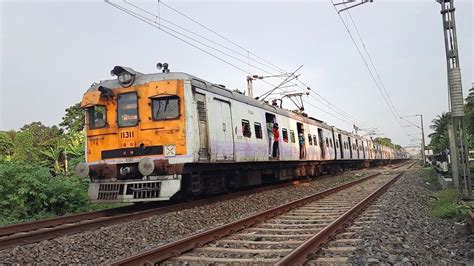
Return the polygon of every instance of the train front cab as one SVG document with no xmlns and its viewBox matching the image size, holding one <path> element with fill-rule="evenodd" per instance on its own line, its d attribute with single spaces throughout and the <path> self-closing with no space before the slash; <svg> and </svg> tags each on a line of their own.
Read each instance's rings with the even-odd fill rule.
<svg viewBox="0 0 474 266">
<path fill-rule="evenodd" d="M 109 80 L 93 86 L 85 93 L 81 106 L 86 109 L 86 132 L 87 136 L 86 163 L 81 165 L 77 172 L 87 173 L 91 180 L 88 193 L 92 202 L 134 202 L 154 200 L 167 200 L 180 190 L 183 165 L 189 158 L 186 154 L 186 125 L 184 80 L 155 80 L 137 74 L 134 85 L 126 87 L 121 86 L 117 80 Z"/>
</svg>

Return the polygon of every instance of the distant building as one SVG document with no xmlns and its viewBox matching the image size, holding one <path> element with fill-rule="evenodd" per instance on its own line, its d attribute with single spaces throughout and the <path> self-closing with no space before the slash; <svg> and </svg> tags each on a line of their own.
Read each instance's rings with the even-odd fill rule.
<svg viewBox="0 0 474 266">
<path fill-rule="evenodd" d="M 421 154 L 421 147 L 417 145 L 412 145 L 414 146 L 408 146 L 404 147 L 405 150 L 408 154 L 410 158 L 415 159 L 422 159 L 420 158 Z"/>
</svg>

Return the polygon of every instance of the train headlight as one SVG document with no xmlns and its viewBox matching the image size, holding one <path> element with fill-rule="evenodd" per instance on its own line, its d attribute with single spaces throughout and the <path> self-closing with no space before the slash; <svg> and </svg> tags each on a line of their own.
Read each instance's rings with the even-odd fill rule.
<svg viewBox="0 0 474 266">
<path fill-rule="evenodd" d="M 129 87 L 134 83 L 136 75 L 142 73 L 137 72 L 130 68 L 121 66 L 115 66 L 111 71 L 111 75 L 113 76 L 117 76 L 118 81 L 121 86 L 124 87 Z"/>
<path fill-rule="evenodd" d="M 130 73 L 126 72 L 123 72 L 118 76 L 118 80 L 121 86 L 125 87 L 130 86 L 133 82 L 133 77 Z"/>
<path fill-rule="evenodd" d="M 80 162 L 76 167 L 75 171 L 76 175 L 82 178 L 86 178 L 89 174 L 90 173 L 90 169 L 88 165 L 84 162 Z"/>
<path fill-rule="evenodd" d="M 139 172 L 144 176 L 148 176 L 152 174 L 155 169 L 155 165 L 153 160 L 149 158 L 144 158 L 140 160 L 138 166 Z"/>
</svg>

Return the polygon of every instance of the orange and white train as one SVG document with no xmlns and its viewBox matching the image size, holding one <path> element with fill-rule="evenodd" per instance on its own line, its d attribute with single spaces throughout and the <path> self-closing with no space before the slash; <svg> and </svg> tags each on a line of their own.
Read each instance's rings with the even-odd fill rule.
<svg viewBox="0 0 474 266">
<path fill-rule="evenodd" d="M 81 177 L 90 177 L 89 197 L 94 202 L 135 202 L 169 200 L 171 197 L 220 193 L 245 187 L 281 181 L 303 176 L 314 176 L 325 172 L 383 164 L 407 158 L 405 152 L 375 143 L 370 140 L 333 127 L 317 119 L 276 107 L 188 74 L 179 72 L 143 74 L 127 67 L 115 66 L 111 73 L 118 78 L 93 84 L 84 95 L 81 105 L 86 111 L 86 129 L 87 135 L 86 162 L 78 164 L 76 172 Z M 272 157 L 273 136 L 272 127 L 278 123 L 278 156 Z"/>
</svg>

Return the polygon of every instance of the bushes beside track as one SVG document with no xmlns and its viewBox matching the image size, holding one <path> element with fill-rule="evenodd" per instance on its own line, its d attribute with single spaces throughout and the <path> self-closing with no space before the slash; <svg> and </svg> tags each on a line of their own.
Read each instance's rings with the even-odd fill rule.
<svg viewBox="0 0 474 266">
<path fill-rule="evenodd" d="M 29 164 L 25 162 L 16 162 L 0 161 L 0 223 L 2 225 L 15 223 L 26 220 L 43 218 L 90 209 L 87 197 L 87 182 L 74 176 L 52 176 L 49 169 L 45 167 Z"/>
<path fill-rule="evenodd" d="M 0 226 L 33 220 L 63 215 L 70 213 L 81 212 L 114 207 L 118 204 L 91 204 L 88 200 L 87 196 L 88 180 L 82 179 L 73 175 L 52 175 L 49 168 L 19 161 L 18 162 L 0 161 Z"/>
</svg>

